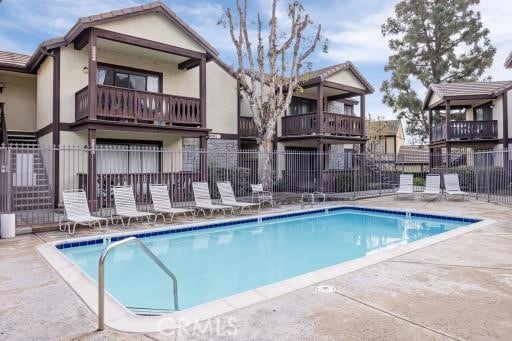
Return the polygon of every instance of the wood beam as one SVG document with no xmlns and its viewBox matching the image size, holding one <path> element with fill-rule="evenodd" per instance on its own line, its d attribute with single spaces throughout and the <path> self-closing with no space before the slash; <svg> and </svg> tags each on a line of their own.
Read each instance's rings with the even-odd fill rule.
<svg viewBox="0 0 512 341">
<path fill-rule="evenodd" d="M 93 28 L 98 38 L 119 42 L 140 47 L 154 50 L 158 51 L 177 55 L 190 58 L 194 58 L 199 59 L 206 54 L 200 52 L 187 49 L 150 40 L 142 38 L 132 36 L 120 33 L 97 28 Z"/>
<path fill-rule="evenodd" d="M 89 43 L 90 29 L 86 29 L 88 30 L 84 30 L 74 41 L 74 49 L 77 50 L 81 50 Z"/>
<path fill-rule="evenodd" d="M 88 80 L 89 102 L 89 119 L 96 120 L 97 104 L 97 100 L 96 102 L 97 94 L 97 40 L 96 29 L 92 28 L 89 33 L 89 42 L 88 65 Z"/>
<path fill-rule="evenodd" d="M 429 132 L 429 143 L 432 143 L 432 137 L 433 119 L 433 111 L 431 108 L 428 112 L 428 116 Z"/>
<path fill-rule="evenodd" d="M 451 137 L 451 128 L 450 130 L 451 124 L 450 125 L 451 116 L 451 111 L 450 100 L 447 100 L 445 104 L 445 111 L 446 135 L 446 140 L 449 141 Z"/>
<path fill-rule="evenodd" d="M 96 129 L 88 129 L 88 146 L 89 150 L 88 157 L 88 165 L 87 188 L 87 196 L 89 203 L 89 207 L 91 211 L 97 211 L 96 175 Z"/>
<path fill-rule="evenodd" d="M 363 95 L 367 93 L 367 91 L 363 89 L 358 88 L 342 84 L 340 84 L 328 81 L 323 81 L 324 86 L 330 88 L 349 92 L 353 94 Z"/>
<path fill-rule="evenodd" d="M 319 121 L 318 124 L 318 130 L 319 134 L 323 133 L 324 112 L 323 99 L 323 85 L 324 84 L 320 83 L 317 86 L 317 99 L 316 97 L 317 103 L 317 109 L 316 109 L 318 116 Z"/>
<path fill-rule="evenodd" d="M 501 96 L 502 96 L 502 105 L 503 113 L 502 111 L 503 131 L 503 135 L 502 137 L 504 142 L 503 144 L 503 148 L 508 150 L 508 100 L 507 96 L 508 92 L 504 92 Z"/>
<path fill-rule="evenodd" d="M 201 123 L 201 127 L 205 128 L 206 126 L 207 109 L 206 106 L 206 95 L 207 97 L 206 90 L 206 56 L 204 55 L 203 54 L 200 60 L 199 78 L 200 86 L 200 105 Z"/>
<path fill-rule="evenodd" d="M 183 70 L 187 70 L 191 69 L 200 65 L 202 59 L 192 58 L 178 64 L 178 69 Z"/>
</svg>

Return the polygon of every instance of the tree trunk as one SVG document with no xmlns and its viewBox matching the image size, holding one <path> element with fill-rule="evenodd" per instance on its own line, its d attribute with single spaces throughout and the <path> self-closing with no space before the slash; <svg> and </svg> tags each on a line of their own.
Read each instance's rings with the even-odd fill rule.
<svg viewBox="0 0 512 341">
<path fill-rule="evenodd" d="M 271 190 L 272 180 L 272 146 L 273 146 L 272 142 L 272 138 L 265 137 L 259 145 L 258 156 L 258 173 L 260 184 L 261 182 L 266 190 Z"/>
</svg>

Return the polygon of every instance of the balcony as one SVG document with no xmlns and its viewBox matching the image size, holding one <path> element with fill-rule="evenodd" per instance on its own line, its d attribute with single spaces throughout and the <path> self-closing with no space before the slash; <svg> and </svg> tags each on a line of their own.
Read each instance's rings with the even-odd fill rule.
<svg viewBox="0 0 512 341">
<path fill-rule="evenodd" d="M 252 117 L 239 117 L 239 133 L 241 137 L 253 137 L 253 138 L 257 136 L 257 130 L 254 122 Z"/>
<path fill-rule="evenodd" d="M 75 94 L 75 118 L 76 122 L 87 119 L 92 119 L 132 123 L 149 124 L 160 126 L 175 127 L 200 127 L 202 123 L 202 119 L 200 109 L 200 99 L 187 97 L 177 96 L 159 93 L 148 92 L 109 86 L 98 85 L 96 88 L 96 108 L 95 117 L 90 117 L 90 112 L 89 108 L 91 92 L 88 87 L 83 88 Z"/>
<path fill-rule="evenodd" d="M 320 128 L 320 117 L 316 112 L 298 115 L 282 117 L 282 136 L 289 136 L 312 135 L 323 133 L 324 134 L 343 136 L 362 136 L 362 129 L 363 131 L 362 120 L 360 117 L 341 114 L 324 112 L 323 115 L 322 125 Z"/>
<path fill-rule="evenodd" d="M 496 119 L 491 121 L 454 121 L 450 122 L 449 140 L 447 137 L 447 128 L 446 124 L 437 125 L 432 127 L 431 135 L 432 133 L 431 143 L 435 142 L 450 141 L 456 141 L 489 140 L 498 138 L 497 127 L 497 123 Z"/>
</svg>

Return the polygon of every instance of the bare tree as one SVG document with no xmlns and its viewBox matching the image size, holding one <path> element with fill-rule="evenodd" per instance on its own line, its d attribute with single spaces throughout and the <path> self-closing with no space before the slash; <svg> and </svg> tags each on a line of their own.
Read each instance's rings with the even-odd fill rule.
<svg viewBox="0 0 512 341">
<path fill-rule="evenodd" d="M 304 8 L 299 1 L 293 1 L 288 6 L 289 31 L 285 32 L 278 26 L 277 9 L 278 0 L 273 0 L 271 13 L 267 31 L 263 26 L 262 15 L 258 12 L 256 24 L 256 38 L 251 38 L 250 32 L 247 21 L 247 0 L 236 0 L 236 19 L 228 7 L 225 11 L 231 37 L 236 49 L 238 60 L 238 68 L 236 72 L 242 95 L 247 99 L 257 131 L 257 140 L 259 147 L 259 153 L 258 172 L 260 181 L 267 187 L 271 181 L 271 165 L 272 139 L 275 134 L 277 119 L 284 114 L 292 99 L 293 92 L 300 88 L 300 73 L 306 63 L 306 59 L 314 52 L 320 40 L 321 26 L 316 25 L 314 35 L 307 35 L 307 29 L 314 25 L 309 15 L 304 13 Z M 251 39 L 256 39 L 255 50 Z M 268 35 L 266 45 L 263 35 Z"/>
</svg>

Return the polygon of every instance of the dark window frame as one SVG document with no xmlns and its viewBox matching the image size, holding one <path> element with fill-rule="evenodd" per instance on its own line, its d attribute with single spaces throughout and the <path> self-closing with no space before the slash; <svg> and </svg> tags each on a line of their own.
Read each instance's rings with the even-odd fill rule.
<svg viewBox="0 0 512 341">
<path fill-rule="evenodd" d="M 485 110 L 490 110 L 490 114 L 491 118 L 490 120 L 480 120 L 483 121 L 488 121 L 492 120 L 493 114 L 493 107 L 494 105 L 492 101 L 490 101 L 474 107 L 473 108 L 473 121 L 477 121 L 477 110 L 482 110 L 482 118 L 484 118 L 486 113 L 485 114 Z"/>
<path fill-rule="evenodd" d="M 158 77 L 158 93 L 163 93 L 163 73 L 159 72 L 142 69 L 124 66 L 113 64 L 98 62 L 97 64 L 98 70 L 101 69 L 114 70 L 114 80 L 115 78 L 115 74 L 119 72 L 119 73 L 134 74 L 132 75 L 142 76 L 146 78 L 145 87 L 145 92 L 147 92 L 147 77 L 149 76 Z M 119 88 L 125 88 L 124 86 Z M 137 90 L 140 91 L 142 90 Z"/>
</svg>

